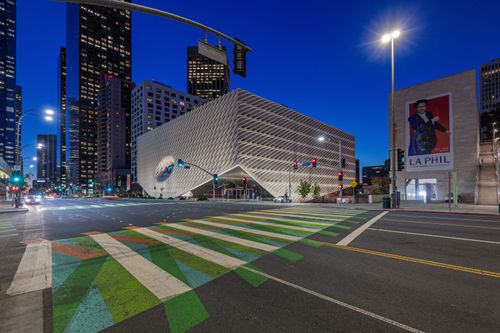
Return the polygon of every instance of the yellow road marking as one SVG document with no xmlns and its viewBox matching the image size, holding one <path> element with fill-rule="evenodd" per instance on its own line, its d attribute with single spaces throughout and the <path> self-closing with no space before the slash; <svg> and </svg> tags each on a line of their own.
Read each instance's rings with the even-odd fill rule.
<svg viewBox="0 0 500 333">
<path fill-rule="evenodd" d="M 377 251 L 358 248 L 347 246 L 338 245 L 330 243 L 323 243 L 324 246 L 355 252 L 373 255 L 398 260 L 416 263 L 431 266 L 449 269 L 459 271 L 475 274 L 479 275 L 492 277 L 500 279 L 500 273 L 491 271 L 484 270 L 461 266 L 428 260 L 404 256 L 388 253 Z"/>
</svg>

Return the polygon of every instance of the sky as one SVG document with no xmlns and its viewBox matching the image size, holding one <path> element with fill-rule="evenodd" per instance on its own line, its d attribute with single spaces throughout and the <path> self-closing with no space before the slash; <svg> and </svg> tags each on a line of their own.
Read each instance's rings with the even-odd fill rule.
<svg viewBox="0 0 500 333">
<path fill-rule="evenodd" d="M 480 65 L 500 57 L 500 21 L 498 17 L 500 2 L 496 0 L 428 0 L 422 1 L 356 0 L 350 1 L 304 0 L 220 0 L 216 1 L 196 0 L 133 0 L 133 2 L 167 11 L 193 19 L 242 40 L 254 50 L 247 55 L 247 79 L 231 75 L 231 89 L 242 88 L 353 134 L 356 142 L 356 155 L 362 166 L 382 164 L 388 156 L 388 98 L 390 90 L 390 49 L 380 43 L 380 35 L 397 27 L 403 31 L 396 43 L 396 89 L 406 87 L 472 69 L 479 69 Z M 56 133 L 56 125 L 44 123 L 40 111 L 48 107 L 57 108 L 57 63 L 59 47 L 65 45 L 65 4 L 48 0 L 17 0 L 17 83 L 23 87 L 23 110 L 36 110 L 23 121 L 23 144 L 36 143 L 36 134 Z M 151 78 L 181 90 L 186 91 L 186 47 L 205 37 L 200 30 L 177 22 L 135 12 L 132 17 L 132 80 L 137 83 Z M 24 157 L 35 156 L 34 148 L 24 151 Z M 218 41 L 212 36 L 210 40 L 214 44 Z"/>
</svg>

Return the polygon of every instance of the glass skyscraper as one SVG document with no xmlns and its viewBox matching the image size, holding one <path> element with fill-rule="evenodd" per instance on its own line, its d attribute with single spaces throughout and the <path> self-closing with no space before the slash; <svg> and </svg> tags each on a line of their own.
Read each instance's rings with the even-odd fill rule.
<svg viewBox="0 0 500 333">
<path fill-rule="evenodd" d="M 66 99 L 67 103 L 66 136 L 66 152 L 68 183 L 79 186 L 85 190 L 90 181 L 94 179 L 97 168 L 97 129 L 98 97 L 103 76 L 109 75 L 126 80 L 131 81 L 131 15 L 129 11 L 103 7 L 74 4 L 67 4 L 66 79 Z"/>
<path fill-rule="evenodd" d="M 0 155 L 6 162 L 12 166 L 17 163 L 16 144 L 17 124 L 20 116 L 16 112 L 16 0 L 0 0 Z"/>
</svg>

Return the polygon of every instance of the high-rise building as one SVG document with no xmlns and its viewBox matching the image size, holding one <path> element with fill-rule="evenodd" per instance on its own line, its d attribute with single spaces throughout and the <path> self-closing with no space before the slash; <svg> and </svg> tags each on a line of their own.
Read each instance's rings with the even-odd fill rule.
<svg viewBox="0 0 500 333">
<path fill-rule="evenodd" d="M 191 46 L 187 48 L 187 93 L 200 97 L 206 100 L 212 100 L 229 92 L 229 67 L 223 64 L 199 54 L 197 46 Z"/>
<path fill-rule="evenodd" d="M 48 189 L 54 186 L 56 181 L 57 148 L 57 139 L 56 135 L 50 134 L 37 134 L 37 143 L 41 146 L 37 151 L 37 178 L 39 183 L 44 181 Z"/>
<path fill-rule="evenodd" d="M 130 112 L 132 83 L 128 81 L 108 75 L 104 77 L 101 86 L 101 90 L 99 96 L 97 146 L 97 170 L 96 179 L 103 187 L 117 189 L 121 192 L 126 190 L 127 179 L 130 175 L 131 141 L 131 121 Z"/>
<path fill-rule="evenodd" d="M 59 52 L 58 65 L 58 110 L 59 114 L 58 121 L 59 121 L 58 128 L 59 150 L 58 159 L 59 170 L 58 175 L 58 185 L 66 185 L 66 115 L 66 47 L 61 47 Z"/>
<path fill-rule="evenodd" d="M 21 170 L 23 170 L 22 151 L 22 137 L 21 132 L 22 134 L 22 128 L 21 123 L 18 122 L 20 121 L 22 114 L 22 87 L 17 85 L 16 86 L 16 100 L 15 104 L 16 124 L 16 132 L 18 127 L 19 131 L 19 138 L 16 143 L 16 156 L 19 156 L 18 162 L 21 166 Z"/>
<path fill-rule="evenodd" d="M 17 128 L 18 118 L 16 115 L 16 0 L 0 0 L 0 157 L 3 157 L 6 162 L 12 166 L 19 162 L 16 153 Z"/>
<path fill-rule="evenodd" d="M 389 170 L 386 165 L 381 165 L 377 166 L 364 166 L 362 169 L 362 179 L 363 185 L 368 186 L 373 184 L 373 178 L 375 177 L 379 177 L 384 178 L 389 177 Z"/>
<path fill-rule="evenodd" d="M 67 33 L 66 60 L 67 78 L 66 82 L 67 118 L 66 153 L 68 182 L 80 186 L 85 192 L 90 181 L 94 179 L 97 168 L 97 130 L 98 98 L 102 75 L 109 75 L 126 80 L 131 81 L 131 12 L 113 8 L 74 4 L 67 4 Z"/>
<path fill-rule="evenodd" d="M 155 81 L 144 81 L 132 90 L 132 114 L 131 159 L 132 181 L 136 183 L 137 167 L 136 169 L 137 153 L 137 138 L 141 135 L 190 111 L 197 106 L 201 105 L 207 101 L 196 96 L 176 90 L 169 86 Z"/>
<path fill-rule="evenodd" d="M 500 123 L 500 58 L 496 59 L 487 64 L 481 66 L 480 77 L 480 97 L 481 127 L 480 136 L 482 141 L 488 141 L 492 139 L 492 131 L 493 123 L 496 122 Z"/>
</svg>

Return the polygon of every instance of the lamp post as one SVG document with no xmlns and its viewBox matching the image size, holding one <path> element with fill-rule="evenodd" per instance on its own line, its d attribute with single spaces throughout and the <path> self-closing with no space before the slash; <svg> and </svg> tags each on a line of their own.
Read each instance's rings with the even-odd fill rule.
<svg viewBox="0 0 500 333">
<path fill-rule="evenodd" d="M 394 105 L 395 81 L 395 50 L 394 52 L 395 45 L 395 41 L 401 34 L 401 30 L 394 30 L 393 32 L 382 35 L 381 42 L 384 44 L 391 43 L 391 99 L 392 131 L 391 154 L 391 165 L 392 173 L 391 171 L 392 197 L 392 208 L 397 208 L 396 199 L 397 190 L 396 179 L 396 138 L 396 125 Z"/>
<path fill-rule="evenodd" d="M 20 144 L 21 126 L 22 120 L 28 115 L 32 114 L 36 109 L 30 109 L 26 111 L 19 117 L 17 124 L 16 135 L 16 149 L 18 149 L 18 146 L 20 151 L 17 152 L 16 165 L 20 167 L 21 162 L 22 150 L 25 147 L 20 147 L 19 142 Z M 45 109 L 44 112 L 45 117 L 44 118 L 45 120 L 50 122 L 54 120 L 55 111 L 51 109 Z"/>
</svg>

